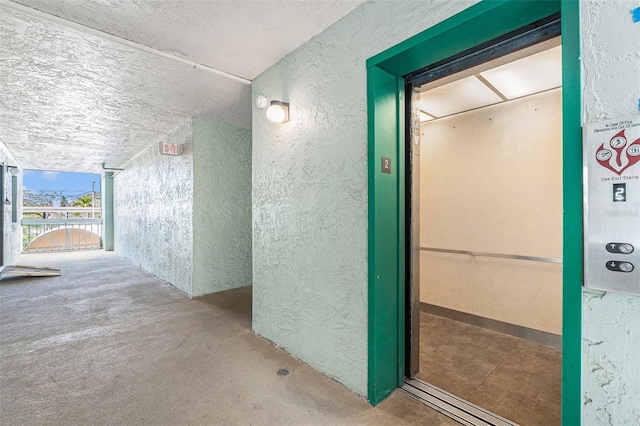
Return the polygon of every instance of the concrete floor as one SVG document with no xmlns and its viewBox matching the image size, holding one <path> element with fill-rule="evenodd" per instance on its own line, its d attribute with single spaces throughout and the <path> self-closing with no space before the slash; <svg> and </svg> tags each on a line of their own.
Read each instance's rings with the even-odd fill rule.
<svg viewBox="0 0 640 426">
<path fill-rule="evenodd" d="M 251 332 L 251 287 L 191 300 L 161 281 L 147 274 L 112 252 L 91 251 L 87 252 L 23 255 L 17 263 L 44 266 L 62 266 L 62 277 L 5 279 L 0 284 L 0 425 L 227 425 L 301 425 L 368 424 L 455 425 L 453 421 L 418 403 L 399 391 L 375 408 L 340 384 L 324 376 Z M 280 376 L 275 373 L 283 367 L 291 371 L 289 376 Z"/>
<path fill-rule="evenodd" d="M 552 426 L 561 424 L 561 351 L 512 336 L 421 312 L 420 341 L 420 372 L 418 378 L 523 426 Z"/>
</svg>

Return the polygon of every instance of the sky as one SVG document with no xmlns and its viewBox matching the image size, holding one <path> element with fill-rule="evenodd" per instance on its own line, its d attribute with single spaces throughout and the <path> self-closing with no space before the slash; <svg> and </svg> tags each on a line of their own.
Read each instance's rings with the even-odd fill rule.
<svg viewBox="0 0 640 426">
<path fill-rule="evenodd" d="M 95 181 L 95 191 L 100 193 L 100 175 L 95 174 L 68 172 L 42 171 L 38 170 L 24 170 L 23 183 L 24 189 L 35 191 L 45 190 L 48 191 L 54 190 L 59 192 L 62 191 L 69 194 L 91 193 L 92 189 L 92 181 Z"/>
</svg>

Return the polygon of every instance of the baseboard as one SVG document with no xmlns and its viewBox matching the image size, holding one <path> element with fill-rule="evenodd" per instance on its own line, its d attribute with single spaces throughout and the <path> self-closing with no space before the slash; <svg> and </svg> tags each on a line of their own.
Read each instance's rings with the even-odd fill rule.
<svg viewBox="0 0 640 426">
<path fill-rule="evenodd" d="M 547 346 L 553 347 L 558 349 L 562 349 L 562 336 L 513 324 L 500 321 L 446 308 L 421 302 L 420 307 L 423 312 L 439 316 L 483 328 L 521 338 Z"/>
</svg>

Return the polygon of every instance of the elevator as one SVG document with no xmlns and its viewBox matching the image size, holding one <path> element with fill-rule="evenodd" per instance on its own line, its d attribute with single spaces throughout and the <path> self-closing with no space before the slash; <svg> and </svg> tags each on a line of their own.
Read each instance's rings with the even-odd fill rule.
<svg viewBox="0 0 640 426">
<path fill-rule="evenodd" d="M 562 320 L 562 87 L 560 17 L 553 16 L 405 76 L 406 121 L 405 174 L 406 331 L 405 390 L 464 424 L 531 425 L 560 425 Z"/>
</svg>

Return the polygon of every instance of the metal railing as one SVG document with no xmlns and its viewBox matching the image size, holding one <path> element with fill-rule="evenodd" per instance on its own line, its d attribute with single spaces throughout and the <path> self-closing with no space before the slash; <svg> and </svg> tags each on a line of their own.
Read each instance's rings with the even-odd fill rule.
<svg viewBox="0 0 640 426">
<path fill-rule="evenodd" d="M 50 207 L 26 207 L 22 210 L 25 216 L 32 216 L 40 215 L 43 219 L 26 218 L 21 221 L 23 232 L 23 253 L 85 250 L 102 249 L 102 232 L 103 226 L 101 218 L 88 218 L 98 213 L 89 208 L 74 207 L 70 208 Z"/>
<path fill-rule="evenodd" d="M 44 206 L 40 207 L 36 206 L 25 206 L 23 209 L 23 219 L 33 219 L 33 216 L 40 216 L 41 219 L 75 219 L 73 218 L 94 219 L 100 217 L 101 212 L 100 207 L 60 207 Z"/>
</svg>

